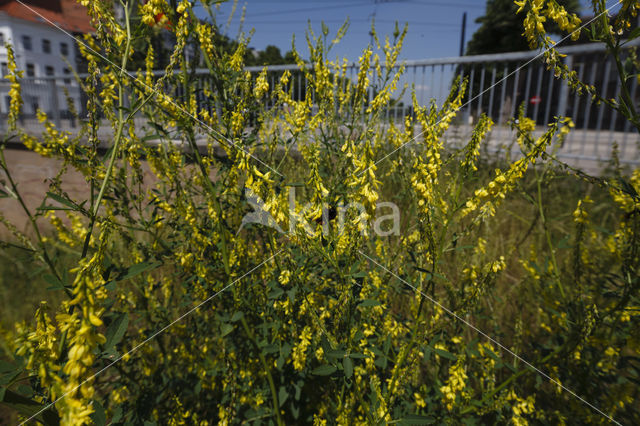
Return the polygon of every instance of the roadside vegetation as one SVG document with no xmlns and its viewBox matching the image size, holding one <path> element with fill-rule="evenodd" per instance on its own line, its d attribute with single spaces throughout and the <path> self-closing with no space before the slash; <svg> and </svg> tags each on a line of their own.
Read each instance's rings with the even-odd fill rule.
<svg viewBox="0 0 640 426">
<path fill-rule="evenodd" d="M 387 39 L 376 35 L 360 56 L 356 79 L 347 78 L 345 62 L 327 59 L 347 28 L 308 35 L 309 59 L 291 52 L 307 82 L 304 99 L 294 98 L 291 74 L 285 71 L 276 82 L 243 69 L 248 40 L 241 35 L 233 52 L 213 44 L 216 25 L 195 19 L 193 2 L 153 0 L 143 5 L 125 0 L 125 23 L 117 22 L 104 2 L 84 1 L 98 31 L 80 45 L 90 71 L 83 82 L 89 113 L 78 136 L 60 133 L 42 112 L 47 131 L 35 139 L 15 126 L 21 105 L 20 72 L 10 56 L 11 106 L 8 132 L 0 149 L 3 193 L 22 209 L 21 189 L 4 157 L 4 144 L 16 138 L 41 156 L 56 158 L 83 174 L 91 190 L 83 198 L 63 191 L 63 173 L 52 180 L 39 209 L 23 209 L 31 226 L 25 233 L 0 217 L 5 229 L 0 267 L 1 322 L 0 400 L 8 421 L 27 420 L 50 424 L 474 424 L 639 423 L 640 324 L 640 171 L 623 170 L 614 158 L 605 174 L 592 176 L 563 164 L 553 153 L 574 127 L 570 119 L 558 116 L 534 137 L 535 123 L 520 112 L 511 122 L 515 135 L 512 154 L 492 159 L 481 152 L 493 122 L 483 115 L 463 149 L 446 148 L 442 138 L 463 103 L 466 81 L 458 78 L 444 104 L 414 105 L 403 123 L 385 121 L 385 111 L 397 96 L 402 65 L 398 58 L 407 28 L 399 28 Z M 616 109 L 639 129 L 640 118 L 626 90 L 639 64 L 620 50 L 622 40 L 640 35 L 626 30 L 639 9 L 636 1 L 624 1 L 614 21 L 604 12 L 604 2 L 594 2 L 593 37 L 607 43 L 623 84 L 620 99 L 603 99 L 562 65 L 545 32 L 546 23 L 572 34 L 584 24 L 553 1 L 517 0 L 530 46 L 548 48 L 546 62 L 583 94 Z M 177 42 L 162 76 L 158 77 L 150 39 L 155 25 L 169 26 Z M 196 44 L 211 79 L 198 84 L 183 54 L 186 44 Z M 241 226 L 257 199 L 281 229 L 254 223 Z M 102 156 L 96 129 L 104 116 L 113 130 L 113 147 Z M 143 51 L 145 68 L 128 76 L 129 59 Z M 386 208 L 379 203 L 393 203 L 401 214 L 397 232 Z M 147 118 L 144 138 L 133 124 L 133 115 Z M 361 206 L 343 211 L 342 220 L 333 212 L 346 205 Z M 215 18 L 214 2 L 202 1 Z M 368 97 L 372 82 L 379 89 Z"/>
</svg>

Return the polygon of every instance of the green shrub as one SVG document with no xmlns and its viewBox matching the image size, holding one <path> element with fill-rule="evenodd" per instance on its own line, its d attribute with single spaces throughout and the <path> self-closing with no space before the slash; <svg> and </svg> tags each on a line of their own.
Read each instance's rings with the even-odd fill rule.
<svg viewBox="0 0 640 426">
<path fill-rule="evenodd" d="M 363 51 L 356 80 L 348 80 L 344 63 L 328 61 L 330 48 L 344 35 L 344 26 L 330 43 L 326 27 L 319 36 L 309 35 L 310 60 L 295 57 L 307 84 L 304 99 L 294 99 L 291 73 L 285 71 L 272 86 L 264 73 L 254 76 L 242 69 L 246 38 L 230 53 L 211 43 L 216 27 L 194 19 L 193 4 L 182 0 L 175 10 L 160 0 L 141 5 L 128 1 L 126 25 L 116 22 L 106 3 L 85 1 L 98 31 L 80 47 L 89 63 L 89 75 L 83 82 L 90 114 L 78 136 L 64 135 L 40 113 L 47 130 L 40 138 L 29 137 L 15 126 L 19 103 L 19 85 L 13 65 L 12 112 L 5 141 L 19 136 L 27 147 L 82 173 L 91 189 L 82 199 L 69 197 L 55 178 L 38 211 L 25 210 L 33 229 L 28 236 L 9 226 L 17 245 L 33 254 L 33 264 L 45 268 L 59 298 L 41 306 L 30 320 L 5 333 L 6 361 L 1 364 L 0 399 L 26 419 L 65 424 L 222 423 L 330 424 L 379 423 L 601 423 L 609 417 L 628 424 L 638 423 L 638 251 L 640 174 L 599 178 L 557 168 L 553 147 L 565 138 L 573 124 L 563 116 L 553 120 L 540 138 L 532 138 L 533 122 L 521 115 L 513 123 L 521 156 L 491 172 L 478 153 L 492 123 L 486 116 L 480 119 L 467 145 L 459 150 L 445 148 L 442 137 L 461 105 L 466 82 L 457 80 L 445 104 L 422 106 L 413 98 L 413 112 L 401 125 L 385 121 L 383 112 L 394 99 L 402 67 L 397 58 L 407 29 Z M 153 77 L 153 49 L 146 45 L 159 15 L 176 35 L 176 47 L 163 77 Z M 198 87 L 183 47 L 195 44 L 211 76 Z M 57 257 L 40 229 L 47 219 L 56 230 L 56 244 L 69 248 L 74 257 Z M 146 55 L 147 69 L 126 75 L 134 41 Z M 541 10 L 528 1 L 528 29 L 540 13 L 563 20 L 552 0 Z M 113 128 L 113 145 L 104 158 L 99 155 L 98 126 Z M 3 155 L 0 159 L 10 193 L 21 202 L 21 195 Z M 394 202 L 401 214 L 398 233 L 388 210 L 377 208 L 380 201 Z M 196 99 L 203 93 L 216 108 L 202 109 Z M 144 116 L 146 125 L 137 128 L 133 116 Z M 267 213 L 247 217 L 258 204 Z M 367 92 L 374 79 L 378 90 L 370 99 Z M 638 117 L 628 108 L 622 112 L 632 121 Z M 178 97 L 165 89 L 180 89 Z"/>
</svg>

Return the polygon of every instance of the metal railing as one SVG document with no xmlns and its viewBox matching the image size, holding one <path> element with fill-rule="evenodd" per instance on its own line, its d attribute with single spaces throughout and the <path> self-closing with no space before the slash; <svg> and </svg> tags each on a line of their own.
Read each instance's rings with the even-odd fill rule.
<svg viewBox="0 0 640 426">
<path fill-rule="evenodd" d="M 463 143 L 480 114 L 484 113 L 491 117 L 496 125 L 490 136 L 491 149 L 496 150 L 514 138 L 506 123 L 517 115 L 518 106 L 524 105 L 525 115 L 534 120 L 541 128 L 556 116 L 571 117 L 576 126 L 557 155 L 561 157 L 591 160 L 605 160 L 609 158 L 614 140 L 619 144 L 621 161 L 639 164 L 638 133 L 625 118 L 603 105 L 597 105 L 587 96 L 581 96 L 571 91 L 565 82 L 554 78 L 552 70 L 547 70 L 538 51 L 497 54 L 403 61 L 404 71 L 398 87 L 406 85 L 409 90 L 403 95 L 396 94 L 384 112 L 383 119 L 390 123 L 403 123 L 405 116 L 414 113 L 410 95 L 413 89 L 419 104 L 424 105 L 434 100 L 439 106 L 444 101 L 456 76 L 466 77 L 469 81 L 463 106 L 455 122 L 455 131 L 449 134 L 451 143 Z M 67 105 L 71 101 L 81 117 L 85 117 L 86 97 L 78 83 L 64 77 L 22 78 L 23 104 L 21 126 L 35 131 L 40 128 L 34 115 L 38 108 L 44 111 L 62 128 L 71 130 L 77 125 Z M 560 48 L 566 65 L 577 73 L 581 80 L 595 87 L 604 98 L 616 98 L 621 89 L 612 58 L 605 55 L 605 46 L 600 44 L 587 44 Z M 313 95 L 304 75 L 296 65 L 278 65 L 268 67 L 267 78 L 272 88 L 286 69 L 291 73 L 290 83 L 293 97 L 296 101 Z M 207 70 L 197 70 L 195 83 L 198 107 L 213 110 L 219 107 L 205 94 L 207 89 L 215 92 L 215 86 Z M 0 113 L 6 116 L 8 109 L 8 82 L 0 82 Z M 177 100 L 182 97 L 182 85 L 169 79 L 163 89 Z M 358 64 L 348 64 L 343 82 L 355 82 L 358 72 Z M 640 105 L 637 79 L 633 79 L 628 86 L 634 103 Z M 372 74 L 369 98 L 377 91 L 376 76 Z M 624 45 L 624 49 L 635 48 L 640 42 L 640 38 Z M 262 67 L 247 67 L 254 77 L 262 71 Z M 273 105 L 273 101 L 268 99 L 267 106 Z"/>
</svg>

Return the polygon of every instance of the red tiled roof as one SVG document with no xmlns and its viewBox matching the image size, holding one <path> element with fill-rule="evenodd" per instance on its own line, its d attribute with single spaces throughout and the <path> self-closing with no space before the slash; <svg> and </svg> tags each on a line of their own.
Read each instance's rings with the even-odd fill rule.
<svg viewBox="0 0 640 426">
<path fill-rule="evenodd" d="M 14 0 L 0 0 L 0 13 L 5 13 L 12 17 L 42 24 L 48 25 L 52 25 L 49 21 L 70 32 L 77 33 L 84 33 L 93 32 L 93 28 L 90 24 L 90 19 L 86 12 L 86 8 L 81 5 L 75 0 L 22 0 L 28 7 Z"/>
</svg>

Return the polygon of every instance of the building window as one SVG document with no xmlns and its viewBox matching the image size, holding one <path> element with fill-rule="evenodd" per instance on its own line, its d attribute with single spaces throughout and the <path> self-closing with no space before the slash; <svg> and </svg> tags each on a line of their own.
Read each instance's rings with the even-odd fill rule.
<svg viewBox="0 0 640 426">
<path fill-rule="evenodd" d="M 2 62 L 0 65 L 0 77 L 4 77 L 8 75 L 9 74 L 8 67 L 8 63 L 6 62 Z"/>
<path fill-rule="evenodd" d="M 32 41 L 30 36 L 24 35 L 22 37 L 22 45 L 24 50 L 32 51 Z"/>
<path fill-rule="evenodd" d="M 63 71 L 63 75 L 64 73 L 65 77 L 70 75 L 71 73 L 70 69 L 68 68 L 64 68 Z M 64 84 L 68 84 L 67 85 L 71 84 L 71 79 L 69 78 L 65 78 L 64 80 Z"/>
<path fill-rule="evenodd" d="M 46 39 L 43 39 L 42 42 L 42 47 L 43 53 L 51 53 L 51 44 L 50 40 Z"/>
<path fill-rule="evenodd" d="M 60 52 L 62 56 L 68 56 L 69 52 L 69 47 L 67 43 L 62 42 L 61 44 L 60 42 Z"/>
<path fill-rule="evenodd" d="M 48 76 L 53 76 L 55 72 L 54 71 L 54 67 L 52 66 L 46 66 L 45 69 L 45 75 Z"/>
<path fill-rule="evenodd" d="M 4 37 L 4 33 L 0 32 L 0 45 L 4 45 L 5 43 Z"/>
<path fill-rule="evenodd" d="M 26 73 L 27 77 L 35 77 L 35 68 L 34 64 L 32 64 L 28 63 L 26 66 Z"/>
</svg>

